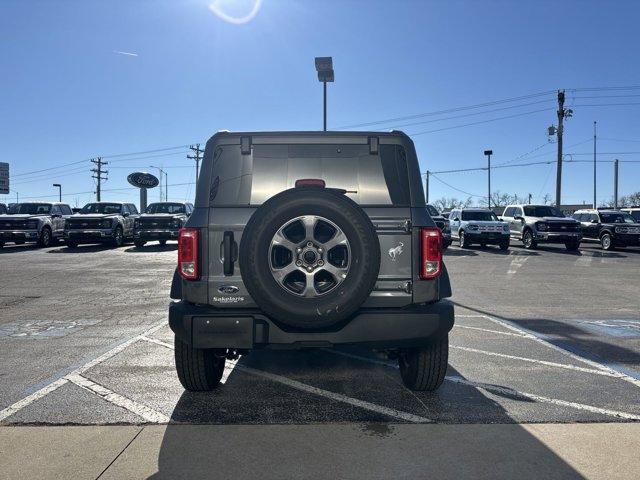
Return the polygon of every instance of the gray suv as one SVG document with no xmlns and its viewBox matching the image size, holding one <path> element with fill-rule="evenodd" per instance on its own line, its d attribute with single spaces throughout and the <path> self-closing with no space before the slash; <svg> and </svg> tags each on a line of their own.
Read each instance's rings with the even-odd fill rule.
<svg viewBox="0 0 640 480">
<path fill-rule="evenodd" d="M 80 244 L 105 243 L 115 247 L 122 246 L 125 241 L 133 239 L 134 231 L 134 221 L 139 215 L 137 208 L 134 204 L 121 202 L 94 202 L 84 206 L 80 212 L 67 219 L 64 228 L 64 235 L 66 243 L 69 248 L 75 248 Z"/>
<path fill-rule="evenodd" d="M 565 217 L 563 213 L 555 207 L 547 205 L 526 205 L 508 205 L 502 215 L 503 220 L 509 223 L 511 238 L 520 240 L 526 249 L 535 249 L 539 243 L 560 243 L 565 245 L 567 250 L 573 251 L 578 250 L 582 236 L 580 223 L 573 219 Z"/>
<path fill-rule="evenodd" d="M 72 215 L 72 209 L 66 204 L 55 202 L 26 202 L 11 204 L 7 215 L 0 215 L 0 248 L 9 241 L 16 244 L 35 243 L 41 247 L 48 247 L 54 242 L 63 238 L 65 219 Z"/>
<path fill-rule="evenodd" d="M 361 344 L 379 350 L 398 360 L 402 380 L 410 390 L 435 390 L 441 385 L 447 368 L 448 334 L 454 323 L 453 305 L 443 299 L 451 296 L 449 277 L 442 259 L 442 233 L 427 212 L 418 161 L 412 141 L 403 132 L 294 132 L 220 133 L 214 135 L 207 143 L 196 193 L 195 208 L 179 236 L 178 265 L 170 293 L 169 324 L 175 335 L 175 358 L 178 377 L 186 390 L 210 391 L 219 384 L 226 360 L 256 349 L 330 348 L 338 345 Z"/>
</svg>

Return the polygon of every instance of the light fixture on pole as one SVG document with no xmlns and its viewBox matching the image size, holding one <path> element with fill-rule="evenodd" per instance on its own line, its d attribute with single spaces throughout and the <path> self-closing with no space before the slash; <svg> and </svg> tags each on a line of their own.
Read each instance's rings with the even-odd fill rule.
<svg viewBox="0 0 640 480">
<path fill-rule="evenodd" d="M 57 183 L 55 183 L 51 186 L 56 187 L 59 189 L 59 202 L 63 201 L 62 200 L 61 197 L 62 185 Z"/>
<path fill-rule="evenodd" d="M 487 200 L 488 204 L 488 208 L 491 208 L 491 202 L 490 204 L 491 196 L 491 156 L 494 152 L 491 150 L 485 150 L 483 155 L 487 156 L 488 162 L 488 195 Z"/>
<path fill-rule="evenodd" d="M 334 82 L 334 72 L 332 62 L 332 57 L 315 57 L 315 66 L 318 76 L 318 80 L 323 83 L 323 130 L 326 131 L 327 129 L 327 82 Z"/>
<path fill-rule="evenodd" d="M 159 170 L 160 174 L 159 173 L 160 181 L 161 185 L 159 190 L 160 194 L 160 201 L 162 201 L 162 174 L 166 175 L 165 176 L 165 186 L 164 184 L 165 190 L 165 201 L 168 201 L 168 176 L 167 172 L 160 167 L 150 165 L 150 168 L 155 168 Z"/>
</svg>

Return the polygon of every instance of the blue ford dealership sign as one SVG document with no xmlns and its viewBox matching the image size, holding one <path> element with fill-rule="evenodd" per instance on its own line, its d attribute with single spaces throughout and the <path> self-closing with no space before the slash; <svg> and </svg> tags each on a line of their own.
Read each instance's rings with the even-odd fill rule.
<svg viewBox="0 0 640 480">
<path fill-rule="evenodd" d="M 149 173 L 143 172 L 135 172 L 128 175 L 127 179 L 130 184 L 136 187 L 141 188 L 153 188 L 158 186 L 159 182 L 158 178 L 153 175 Z"/>
</svg>

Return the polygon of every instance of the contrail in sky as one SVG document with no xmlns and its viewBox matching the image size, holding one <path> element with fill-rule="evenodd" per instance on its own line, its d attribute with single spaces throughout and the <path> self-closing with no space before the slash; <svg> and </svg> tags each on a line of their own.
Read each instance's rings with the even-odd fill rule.
<svg viewBox="0 0 640 480">
<path fill-rule="evenodd" d="M 136 53 L 131 52 L 119 51 L 114 50 L 113 52 L 117 54 L 127 56 L 138 57 L 138 54 Z"/>
</svg>

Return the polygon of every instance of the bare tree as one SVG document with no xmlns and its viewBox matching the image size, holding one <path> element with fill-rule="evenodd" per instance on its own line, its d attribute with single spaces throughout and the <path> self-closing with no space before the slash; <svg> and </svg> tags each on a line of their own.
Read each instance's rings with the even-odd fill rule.
<svg viewBox="0 0 640 480">
<path fill-rule="evenodd" d="M 640 192 L 634 192 L 632 194 L 620 197 L 618 201 L 618 207 L 625 207 L 636 206 L 640 205 Z M 605 207 L 609 208 L 614 207 L 615 203 L 613 197 L 605 202 L 604 200 L 600 205 L 600 207 Z"/>
<path fill-rule="evenodd" d="M 543 198 L 543 203 L 546 205 L 551 205 L 552 203 L 552 198 L 550 194 L 548 193 L 546 193 Z"/>
<path fill-rule="evenodd" d="M 526 199 L 521 197 L 516 194 L 503 193 L 499 191 L 496 191 L 491 193 L 491 207 L 505 207 L 510 204 L 526 203 Z M 485 197 L 484 199 L 480 200 L 479 204 L 483 206 L 487 206 L 487 201 Z"/>
<path fill-rule="evenodd" d="M 449 210 L 455 208 L 463 208 L 471 206 L 472 200 L 470 197 L 465 200 L 460 200 L 454 197 L 449 198 L 445 197 L 440 198 L 431 203 L 440 211 Z"/>
</svg>

